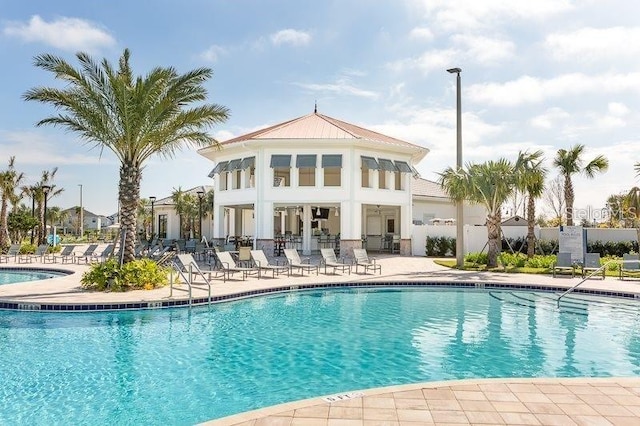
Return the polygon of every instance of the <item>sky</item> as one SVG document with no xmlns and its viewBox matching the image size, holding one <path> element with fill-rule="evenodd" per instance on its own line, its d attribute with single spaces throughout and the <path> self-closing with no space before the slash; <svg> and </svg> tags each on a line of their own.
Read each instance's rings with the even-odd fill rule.
<svg viewBox="0 0 640 426">
<path fill-rule="evenodd" d="M 445 69 L 461 67 L 463 162 L 481 162 L 502 157 L 514 160 L 520 150 L 544 150 L 551 177 L 558 175 L 551 162 L 558 149 L 585 144 L 587 161 L 602 153 L 610 160 L 610 170 L 592 180 L 575 176 L 576 209 L 601 209 L 609 195 L 622 193 L 639 184 L 632 165 L 640 161 L 640 101 L 640 3 L 627 0 L 547 0 L 525 1 L 495 0 L 242 0 L 152 0 L 95 2 L 64 0 L 49 2 L 0 0 L 0 56 L 2 60 L 0 87 L 0 170 L 5 170 L 10 156 L 15 156 L 15 167 L 26 174 L 25 184 L 37 183 L 43 170 L 57 169 L 54 183 L 65 190 L 48 204 L 66 208 L 79 205 L 81 192 L 85 209 L 104 216 L 116 212 L 119 165 L 113 153 L 86 146 L 73 134 L 57 128 L 34 126 L 38 121 L 55 113 L 53 107 L 21 99 L 28 88 L 61 85 L 50 74 L 33 66 L 33 57 L 45 52 L 77 64 L 75 54 L 80 51 L 115 63 L 125 48 L 130 49 L 133 72 L 142 76 L 155 66 L 172 66 L 182 73 L 201 67 L 210 67 L 215 75 L 206 84 L 209 101 L 230 108 L 230 119 L 209 131 L 220 141 L 313 112 L 315 101 L 320 113 L 428 148 L 430 152 L 416 167 L 424 178 L 437 181 L 438 173 L 456 162 L 456 81 Z M 207 176 L 213 164 L 187 146 L 174 159 L 153 158 L 145 164 L 140 196 L 168 197 L 172 191 L 213 183 Z"/>
</svg>

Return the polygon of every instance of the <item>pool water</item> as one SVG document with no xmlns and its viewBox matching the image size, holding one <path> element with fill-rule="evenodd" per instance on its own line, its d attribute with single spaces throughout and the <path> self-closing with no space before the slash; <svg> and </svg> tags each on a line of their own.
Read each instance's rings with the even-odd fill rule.
<svg viewBox="0 0 640 426">
<path fill-rule="evenodd" d="M 0 285 L 5 284 L 11 284 L 53 278 L 66 275 L 65 273 L 46 270 L 36 270 L 14 269 L 0 269 Z"/>
<path fill-rule="evenodd" d="M 334 393 L 388 385 L 458 378 L 511 377 L 633 376 L 640 375 L 640 311 L 634 302 L 573 295 L 566 297 L 558 310 L 553 293 L 417 289 L 364 289 L 293 292 L 192 309 L 89 313 L 0 312 L 0 424 L 190 424 L 288 401 Z"/>
</svg>

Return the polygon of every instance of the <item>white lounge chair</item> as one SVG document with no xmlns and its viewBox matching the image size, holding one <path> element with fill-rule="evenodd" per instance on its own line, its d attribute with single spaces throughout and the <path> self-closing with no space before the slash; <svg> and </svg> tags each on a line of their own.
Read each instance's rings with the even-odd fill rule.
<svg viewBox="0 0 640 426">
<path fill-rule="evenodd" d="M 218 261 L 220 262 L 221 268 L 227 272 L 227 277 L 236 272 L 240 272 L 242 275 L 242 279 L 245 280 L 248 275 L 255 274 L 260 278 L 260 268 L 242 267 L 237 266 L 234 259 L 232 258 L 231 253 L 222 251 L 224 252 L 218 252 L 217 255 Z"/>
<path fill-rule="evenodd" d="M 555 279 L 557 273 L 570 271 L 572 277 L 575 277 L 575 265 L 571 257 L 571 253 L 567 252 L 559 252 L 557 255 L 556 261 L 553 265 L 552 271 L 552 275 Z"/>
<path fill-rule="evenodd" d="M 250 253 L 253 261 L 257 268 L 263 271 L 271 271 L 274 279 L 276 274 L 286 272 L 289 277 L 290 273 L 290 269 L 288 265 L 274 265 L 269 262 L 263 250 L 251 250 Z"/>
<path fill-rule="evenodd" d="M 358 273 L 359 266 L 360 268 L 361 266 L 366 274 L 369 270 L 373 270 L 374 274 L 377 270 L 381 275 L 381 265 L 377 263 L 376 258 L 370 258 L 367 253 L 366 249 L 353 249 L 354 258 L 356 273 Z"/>
<path fill-rule="evenodd" d="M 292 274 L 294 268 L 300 271 L 303 276 L 305 271 L 310 273 L 315 270 L 317 276 L 318 275 L 319 269 L 318 265 L 311 264 L 309 258 L 301 259 L 296 249 L 283 249 L 290 269 Z"/>
<path fill-rule="evenodd" d="M 198 284 L 197 278 L 198 276 L 202 278 L 205 284 L 211 284 L 210 281 L 213 278 L 218 278 L 221 274 L 224 282 L 226 280 L 228 275 L 225 271 L 219 270 L 211 270 L 205 271 L 201 270 L 199 266 L 191 254 L 184 253 L 176 255 L 177 265 L 174 261 L 174 265 L 184 273 L 191 274 L 190 279 L 191 284 Z"/>
<path fill-rule="evenodd" d="M 333 274 L 336 274 L 336 272 L 339 268 L 342 272 L 348 271 L 349 274 L 351 274 L 351 265 L 343 261 L 339 261 L 336 256 L 335 251 L 331 248 L 322 248 L 321 250 L 322 260 L 320 265 L 324 267 L 326 275 L 327 273 L 327 268 L 333 268 Z"/>
</svg>

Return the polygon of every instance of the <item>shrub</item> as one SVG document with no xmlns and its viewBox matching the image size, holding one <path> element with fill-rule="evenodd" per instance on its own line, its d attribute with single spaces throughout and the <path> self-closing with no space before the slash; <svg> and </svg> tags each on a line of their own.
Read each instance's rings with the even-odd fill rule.
<svg viewBox="0 0 640 426">
<path fill-rule="evenodd" d="M 488 262 L 488 254 L 483 252 L 479 253 L 477 252 L 473 252 L 475 253 L 469 253 L 465 255 L 465 262 L 477 264 L 487 264 Z"/>
<path fill-rule="evenodd" d="M 516 267 L 524 267 L 526 260 L 526 255 L 519 253 L 515 253 L 501 252 L 499 257 L 501 264 L 505 267 L 509 266 Z"/>
<path fill-rule="evenodd" d="M 427 256 L 434 256 L 435 254 L 436 239 L 433 237 L 427 237 L 426 241 L 426 245 L 425 247 Z"/>
<path fill-rule="evenodd" d="M 441 257 L 448 256 L 455 256 L 455 252 L 456 240 L 455 238 L 446 237 L 427 237 L 425 247 L 427 256 L 437 256 Z"/>
<path fill-rule="evenodd" d="M 34 254 L 37 248 L 35 244 L 30 244 L 26 243 L 28 244 L 23 244 L 20 249 L 20 254 Z"/>
<path fill-rule="evenodd" d="M 524 265 L 525 267 L 550 269 L 556 260 L 556 255 L 536 255 L 532 258 L 526 260 Z"/>
<path fill-rule="evenodd" d="M 92 264 L 89 271 L 84 273 L 81 282 L 83 288 L 91 290 L 104 291 L 117 291 L 119 292 L 138 289 L 142 289 L 149 290 L 165 286 L 168 282 L 169 269 L 161 266 L 152 260 L 148 259 L 141 259 L 132 261 L 125 264 L 120 267 L 118 260 L 113 258 L 101 263 Z"/>
</svg>

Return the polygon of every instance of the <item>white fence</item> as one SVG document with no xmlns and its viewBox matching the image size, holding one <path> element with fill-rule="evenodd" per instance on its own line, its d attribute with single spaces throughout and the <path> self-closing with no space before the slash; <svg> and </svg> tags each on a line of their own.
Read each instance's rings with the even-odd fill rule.
<svg viewBox="0 0 640 426">
<path fill-rule="evenodd" d="M 412 234 L 412 255 L 417 256 L 426 256 L 426 237 L 445 237 L 456 238 L 456 226 L 436 225 L 413 225 Z M 614 242 L 623 241 L 637 241 L 638 235 L 635 228 L 585 228 L 587 231 L 587 241 L 610 241 Z M 464 253 L 486 251 L 487 235 L 487 230 L 485 226 L 480 226 L 464 225 Z M 507 238 L 522 238 L 526 237 L 527 231 L 527 226 L 505 226 L 501 228 L 504 236 Z M 551 228 L 544 228 L 536 227 L 534 231 L 537 238 L 544 240 L 558 240 L 559 230 L 557 227 Z"/>
</svg>

